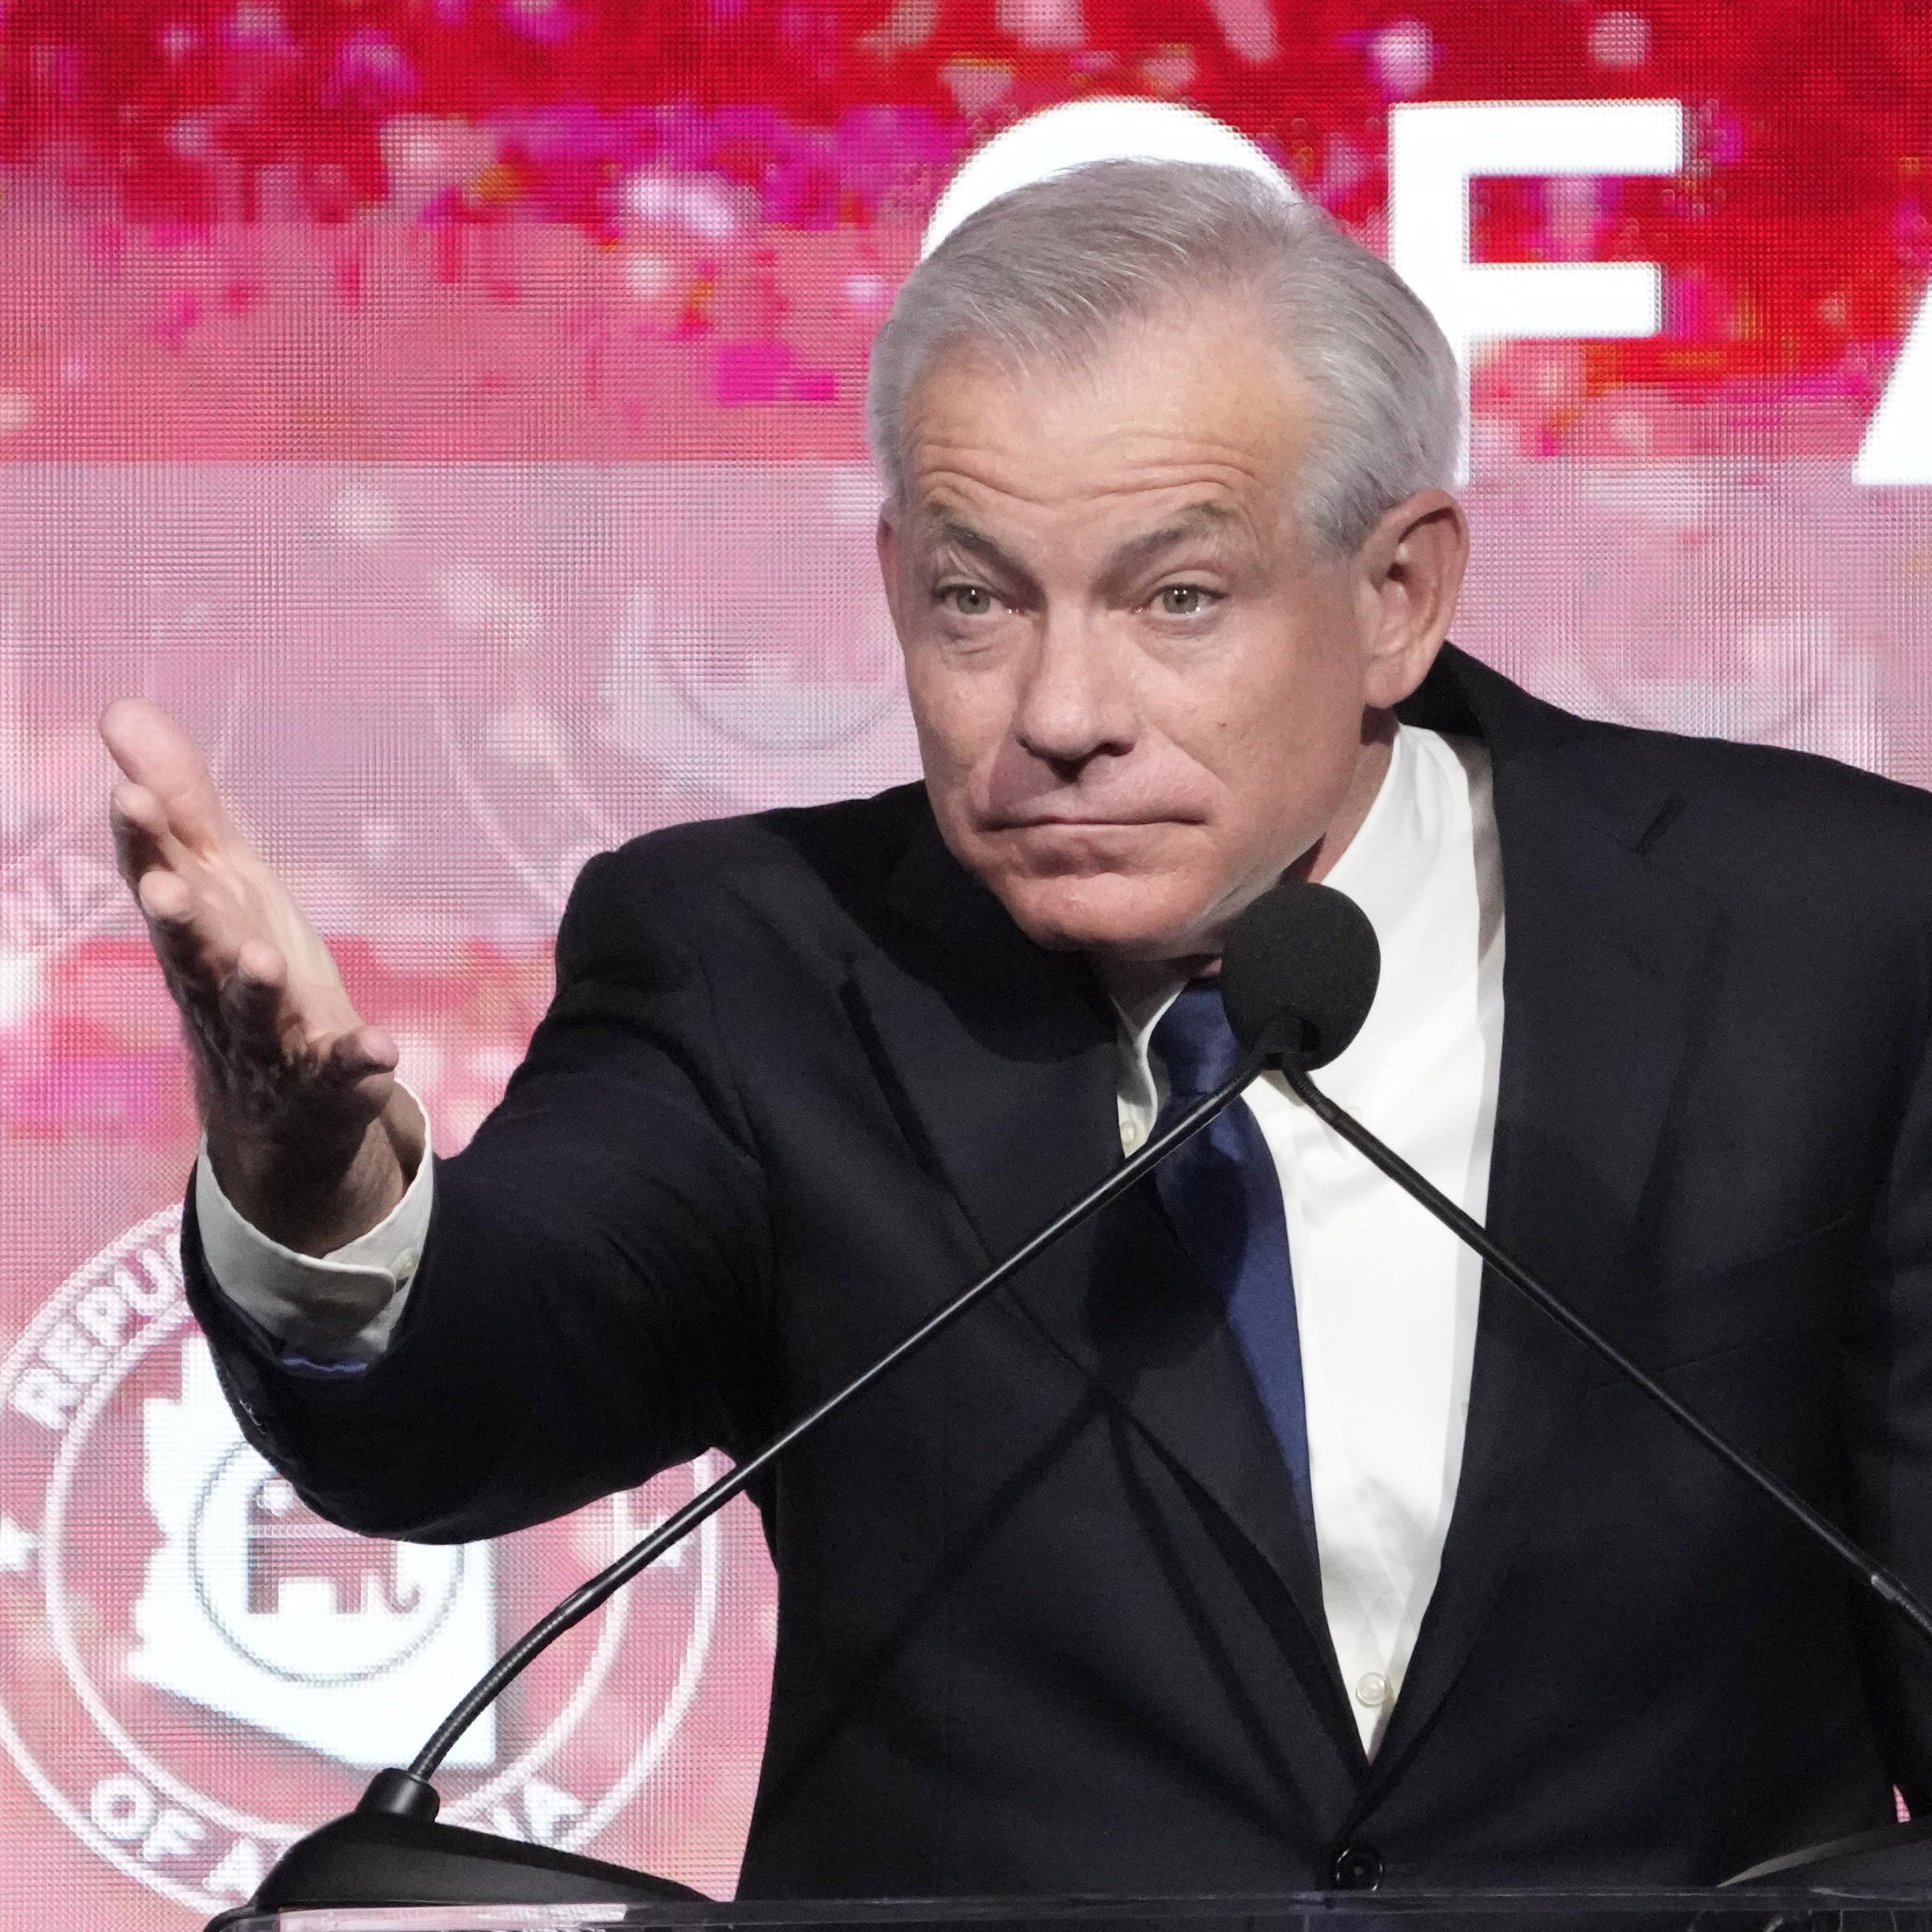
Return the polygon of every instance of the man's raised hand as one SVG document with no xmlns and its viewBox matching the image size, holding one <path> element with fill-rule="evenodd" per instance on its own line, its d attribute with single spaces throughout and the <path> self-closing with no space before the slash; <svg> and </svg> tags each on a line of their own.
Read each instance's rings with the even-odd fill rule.
<svg viewBox="0 0 1932 1932">
<path fill-rule="evenodd" d="M 210 1156 L 225 1193 L 256 1228 L 300 1251 L 321 1254 L 373 1227 L 399 1199 L 422 1150 L 420 1118 L 396 1085 L 394 1042 L 357 1014 L 330 953 L 279 878 L 232 823 L 192 740 L 164 711 L 141 699 L 114 702 L 100 717 L 100 732 L 124 776 L 113 793 L 111 814 L 118 863 L 143 912 L 166 980 L 185 1020 Z"/>
</svg>

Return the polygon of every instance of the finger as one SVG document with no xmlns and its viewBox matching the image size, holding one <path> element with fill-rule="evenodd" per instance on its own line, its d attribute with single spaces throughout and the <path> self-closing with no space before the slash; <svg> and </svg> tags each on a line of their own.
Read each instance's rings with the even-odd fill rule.
<svg viewBox="0 0 1932 1932">
<path fill-rule="evenodd" d="M 337 1106 L 352 1116 L 373 1119 L 388 1106 L 396 1086 L 396 1050 L 389 1036 L 379 1029 L 365 1025 L 351 1029 L 330 1042 L 321 1069 L 324 1086 L 336 1096 Z"/>
<path fill-rule="evenodd" d="M 143 872 L 158 867 L 177 869 L 187 854 L 169 830 L 165 813 L 157 797 L 145 787 L 125 781 L 116 788 L 110 799 L 110 821 L 119 867 L 124 879 L 132 886 Z"/>
<path fill-rule="evenodd" d="M 287 964 L 279 949 L 261 939 L 249 939 L 239 947 L 232 968 L 221 984 L 220 1001 L 229 1025 L 230 1051 L 265 1066 L 278 1066 L 288 1058 L 290 1047 Z"/>
<path fill-rule="evenodd" d="M 104 744 L 125 776 L 154 795 L 173 832 L 191 846 L 199 848 L 233 839 L 236 836 L 205 762 L 190 736 L 169 714 L 147 700 L 129 698 L 114 701 L 101 713 L 98 728 Z"/>
<path fill-rule="evenodd" d="M 150 872 L 181 880 L 192 903 L 194 935 L 222 972 L 231 970 L 243 946 L 256 935 L 267 935 L 285 951 L 292 941 L 300 957 L 307 927 L 279 879 L 250 852 L 234 851 L 204 861 L 174 836 L 154 793 L 127 781 L 113 794 L 111 808 L 119 869 L 141 899 L 144 910 L 154 911 L 171 927 L 180 928 L 177 894 L 154 899 L 141 892 L 139 882 Z"/>
<path fill-rule="evenodd" d="M 173 935 L 192 926 L 195 898 L 187 882 L 171 870 L 158 866 L 141 873 L 136 882 L 136 895 L 142 911 L 155 927 Z"/>
<path fill-rule="evenodd" d="M 384 1029 L 365 1024 L 340 1035 L 330 1043 L 324 1063 L 331 1078 L 347 1083 L 360 1082 L 373 1076 L 393 1076 L 399 1062 L 399 1053 L 393 1037 Z"/>
<path fill-rule="evenodd" d="M 149 923 L 151 940 L 172 991 L 194 1025 L 198 1015 L 218 1001 L 223 980 L 232 969 L 235 944 L 222 933 L 223 920 L 181 875 L 162 866 L 141 873 L 135 885 L 136 899 Z"/>
</svg>

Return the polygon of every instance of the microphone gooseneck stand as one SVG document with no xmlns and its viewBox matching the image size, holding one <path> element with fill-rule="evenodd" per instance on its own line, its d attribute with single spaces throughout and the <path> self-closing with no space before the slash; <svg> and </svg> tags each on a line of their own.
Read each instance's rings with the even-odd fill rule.
<svg viewBox="0 0 1932 1932">
<path fill-rule="evenodd" d="M 296 1841 L 266 1876 L 251 1901 L 213 1919 L 207 1932 L 218 1932 L 252 1914 L 295 1910 L 414 1905 L 634 1903 L 698 1899 L 702 1895 L 674 1882 L 556 1849 L 437 1823 L 439 1797 L 430 1779 L 467 1727 L 540 1653 L 725 1506 L 797 1444 L 948 1329 L 1037 1256 L 1123 1193 L 1233 1103 L 1262 1070 L 1267 1054 L 1257 1045 L 1227 1081 L 1001 1262 L 915 1328 L 854 1378 L 711 1485 L 532 1627 L 462 1698 L 406 1768 L 378 1771 L 355 1809 Z"/>
<path fill-rule="evenodd" d="M 1932 1644 L 1932 1610 L 1903 1582 L 1758 1461 L 1722 1436 L 1611 1343 L 1492 1238 L 1487 1230 L 1314 1084 L 1307 1066 L 1290 1054 L 1270 1055 L 1290 1089 L 1318 1117 L 1454 1233 L 1547 1316 L 1617 1372 L 1734 1472 L 1751 1485 L 1840 1561 L 1859 1584 L 1928 1644 Z M 1846 1836 L 1762 1862 L 1723 1881 L 1728 1887 L 1779 1881 L 1829 1890 L 1932 1887 L 1932 1819 L 1918 1819 Z"/>
<path fill-rule="evenodd" d="M 1931 1645 L 1932 1612 L 1900 1579 L 1877 1562 L 1756 1459 L 1732 1444 L 1602 1335 L 1491 1237 L 1487 1230 L 1316 1086 L 1306 1068 L 1286 1058 L 1278 1063 L 1287 1086 L 1316 1115 L 1441 1221 L 1543 1312 L 1638 1389 L 1726 1465 L 1800 1523 L 1855 1575 L 1859 1582 Z"/>
</svg>

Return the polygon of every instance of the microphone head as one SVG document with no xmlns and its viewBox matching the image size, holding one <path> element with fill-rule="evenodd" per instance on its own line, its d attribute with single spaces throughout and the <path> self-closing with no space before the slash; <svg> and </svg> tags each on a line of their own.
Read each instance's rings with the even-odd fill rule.
<svg viewBox="0 0 1932 1932">
<path fill-rule="evenodd" d="M 1380 948 L 1371 922 L 1351 899 L 1331 887 L 1286 879 L 1257 899 L 1234 920 L 1223 946 L 1220 978 L 1225 1009 L 1232 1030 L 1245 1050 L 1266 1042 L 1276 1058 L 1289 1058 L 1309 1069 L 1322 1067 L 1340 1054 L 1357 1034 L 1372 1005 L 1380 973 Z"/>
</svg>

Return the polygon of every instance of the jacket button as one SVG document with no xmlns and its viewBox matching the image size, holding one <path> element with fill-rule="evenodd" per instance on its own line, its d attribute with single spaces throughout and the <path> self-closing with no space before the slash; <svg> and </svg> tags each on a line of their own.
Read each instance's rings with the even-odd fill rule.
<svg viewBox="0 0 1932 1932">
<path fill-rule="evenodd" d="M 1339 1890 L 1372 1890 L 1378 1888 L 1384 1872 L 1381 1857 L 1372 1846 L 1350 1844 L 1335 1854 L 1330 1873 L 1334 1888 Z"/>
</svg>

